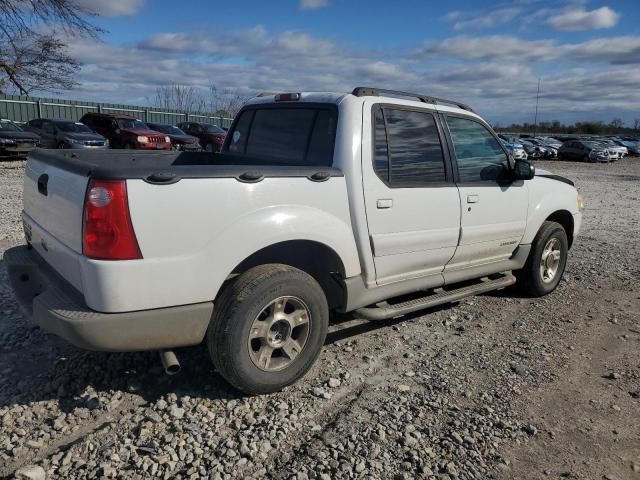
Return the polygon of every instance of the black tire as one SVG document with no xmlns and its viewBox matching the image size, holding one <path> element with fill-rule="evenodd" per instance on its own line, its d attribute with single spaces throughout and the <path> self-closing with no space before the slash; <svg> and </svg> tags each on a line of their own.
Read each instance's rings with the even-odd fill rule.
<svg viewBox="0 0 640 480">
<path fill-rule="evenodd" d="M 243 392 L 251 394 L 261 394 L 277 391 L 299 380 L 313 365 L 320 353 L 325 341 L 329 318 L 328 305 L 324 292 L 315 279 L 301 270 L 283 264 L 266 264 L 248 270 L 226 286 L 215 303 L 214 314 L 207 333 L 207 345 L 211 359 L 221 375 L 232 385 Z M 252 325 L 270 303 L 282 297 L 290 297 L 302 301 L 308 310 L 309 325 L 305 342 L 301 349 L 285 368 L 277 371 L 266 371 L 257 366 L 251 356 L 250 351 L 253 347 L 249 340 Z"/>
<path fill-rule="evenodd" d="M 561 279 L 565 269 L 567 260 L 569 247 L 566 232 L 562 226 L 558 223 L 550 221 L 545 221 L 538 232 L 532 244 L 532 248 L 526 263 L 523 269 L 513 272 L 517 279 L 517 287 L 524 293 L 532 297 L 537 297 L 546 295 L 555 290 Z M 541 270 L 542 256 L 546 248 L 550 243 L 554 239 L 558 242 L 560 259 L 556 272 L 552 279 L 544 279 L 543 274 Z"/>
</svg>

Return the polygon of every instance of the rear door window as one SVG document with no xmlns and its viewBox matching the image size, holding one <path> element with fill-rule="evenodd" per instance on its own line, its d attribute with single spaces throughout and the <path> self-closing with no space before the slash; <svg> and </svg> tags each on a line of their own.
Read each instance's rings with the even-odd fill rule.
<svg viewBox="0 0 640 480">
<path fill-rule="evenodd" d="M 433 113 L 399 109 L 384 108 L 376 110 L 374 120 L 374 168 L 379 177 L 392 188 L 428 186 L 435 184 L 439 184 L 446 181 L 445 160 L 435 119 Z"/>
<path fill-rule="evenodd" d="M 245 156 L 250 163 L 299 166 L 331 166 L 337 119 L 337 110 L 326 106 L 316 107 L 311 105 L 296 107 L 285 106 L 279 107 L 248 109 L 242 112 L 235 125 L 229 133 L 230 138 L 225 151 L 232 154 Z"/>
</svg>

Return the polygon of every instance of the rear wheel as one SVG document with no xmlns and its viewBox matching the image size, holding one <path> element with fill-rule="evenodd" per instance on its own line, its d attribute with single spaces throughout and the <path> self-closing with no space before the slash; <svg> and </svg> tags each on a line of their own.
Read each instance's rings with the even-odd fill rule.
<svg viewBox="0 0 640 480">
<path fill-rule="evenodd" d="M 233 386 L 246 393 L 255 394 L 274 392 L 297 381 L 309 370 L 319 355 L 325 340 L 329 318 L 327 301 L 321 286 L 307 273 L 289 266 L 278 264 L 269 264 L 252 268 L 241 275 L 225 288 L 217 300 L 207 337 L 207 344 L 212 361 L 222 376 Z"/>
<path fill-rule="evenodd" d="M 566 232 L 560 224 L 550 221 L 545 221 L 541 227 L 532 244 L 532 248 L 526 263 L 522 270 L 514 271 L 520 290 L 529 295 L 536 297 L 545 295 L 554 291 L 561 279 L 565 269 L 568 255 L 568 242 Z"/>
</svg>

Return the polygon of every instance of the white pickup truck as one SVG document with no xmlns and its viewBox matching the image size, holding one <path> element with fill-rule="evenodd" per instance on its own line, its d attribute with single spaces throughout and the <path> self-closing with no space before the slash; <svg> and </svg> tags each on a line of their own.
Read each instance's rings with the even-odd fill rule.
<svg viewBox="0 0 640 480">
<path fill-rule="evenodd" d="M 8 250 L 4 256 L 15 293 L 25 312 L 37 325 L 83 348 L 108 351 L 161 350 L 167 369 L 177 369 L 171 349 L 206 342 L 216 369 L 234 386 L 248 393 L 272 392 L 296 381 L 313 365 L 324 343 L 330 311 L 355 312 L 361 318 L 380 321 L 517 283 L 532 297 L 553 292 L 563 274 L 569 250 L 581 226 L 582 199 L 570 181 L 512 159 L 490 127 L 468 107 L 456 102 L 410 93 L 359 87 L 351 93 L 311 93 L 263 94 L 249 101 L 237 115 L 220 154 L 177 152 L 71 152 L 35 151 L 26 162 L 23 217 L 26 245 Z"/>
</svg>

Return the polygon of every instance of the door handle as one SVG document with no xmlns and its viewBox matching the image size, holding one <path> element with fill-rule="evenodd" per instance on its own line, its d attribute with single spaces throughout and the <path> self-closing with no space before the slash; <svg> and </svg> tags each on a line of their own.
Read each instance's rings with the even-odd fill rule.
<svg viewBox="0 0 640 480">
<path fill-rule="evenodd" d="M 377 202 L 377 208 L 380 209 L 387 209 L 392 208 L 393 204 L 393 200 L 391 199 L 378 199 Z"/>
<path fill-rule="evenodd" d="M 475 194 L 473 194 L 467 196 L 467 203 L 478 203 L 479 201 L 479 195 Z"/>
</svg>

